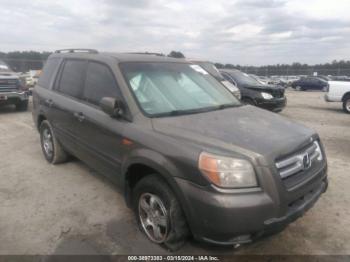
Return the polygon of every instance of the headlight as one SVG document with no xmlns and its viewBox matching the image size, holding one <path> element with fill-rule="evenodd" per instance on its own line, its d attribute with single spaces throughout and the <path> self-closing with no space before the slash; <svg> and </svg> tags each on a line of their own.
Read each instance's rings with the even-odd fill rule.
<svg viewBox="0 0 350 262">
<path fill-rule="evenodd" d="M 322 161 L 323 159 L 322 151 L 320 145 L 318 141 L 314 141 L 314 143 L 316 146 L 315 152 L 317 152 L 317 159 L 318 161 Z"/>
<path fill-rule="evenodd" d="M 272 95 L 268 93 L 262 92 L 261 95 L 263 98 L 268 100 L 273 99 L 273 96 Z"/>
<path fill-rule="evenodd" d="M 204 175 L 214 184 L 220 187 L 229 188 L 235 188 L 256 187 L 258 186 L 256 176 L 253 167 L 249 161 L 242 159 L 238 159 L 227 157 L 214 155 L 202 152 L 199 159 L 199 168 Z"/>
</svg>

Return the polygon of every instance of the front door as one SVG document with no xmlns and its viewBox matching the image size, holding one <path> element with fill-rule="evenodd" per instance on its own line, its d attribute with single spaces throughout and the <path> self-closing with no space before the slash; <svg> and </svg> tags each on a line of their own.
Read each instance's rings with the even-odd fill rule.
<svg viewBox="0 0 350 262">
<path fill-rule="evenodd" d="M 122 98 L 121 93 L 113 74 L 108 65 L 96 62 L 88 62 L 84 89 L 82 95 L 82 102 L 75 112 L 75 123 L 79 139 L 79 143 L 84 149 L 84 154 L 80 157 L 90 164 L 97 170 L 110 177 L 114 181 L 119 182 L 121 177 L 120 175 L 122 156 L 127 148 L 123 144 L 123 131 L 126 125 L 131 124 L 125 121 L 114 119 L 102 111 L 99 106 L 100 100 L 104 97 Z"/>
</svg>

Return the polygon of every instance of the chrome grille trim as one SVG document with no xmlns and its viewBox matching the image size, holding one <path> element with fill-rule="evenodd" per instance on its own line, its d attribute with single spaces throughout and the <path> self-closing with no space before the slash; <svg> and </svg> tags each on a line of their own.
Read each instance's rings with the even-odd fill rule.
<svg viewBox="0 0 350 262">
<path fill-rule="evenodd" d="M 315 141 L 305 149 L 291 156 L 281 160 L 275 163 L 276 167 L 277 168 L 282 179 L 284 179 L 297 173 L 301 171 L 305 170 L 304 163 L 303 163 L 305 155 L 308 155 L 310 160 L 310 165 L 311 167 L 315 160 L 319 158 L 321 161 L 322 159 L 322 153 L 320 147 L 320 146 L 317 141 Z"/>
</svg>

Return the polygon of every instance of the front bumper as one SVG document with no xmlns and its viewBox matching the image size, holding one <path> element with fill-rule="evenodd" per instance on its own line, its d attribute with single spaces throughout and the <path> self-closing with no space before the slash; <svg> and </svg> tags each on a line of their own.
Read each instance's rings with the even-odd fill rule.
<svg viewBox="0 0 350 262">
<path fill-rule="evenodd" d="M 7 104 L 12 104 L 27 100 L 28 100 L 28 92 L 26 91 L 21 91 L 19 92 L 0 92 L 0 105 Z"/>
<path fill-rule="evenodd" d="M 261 98 L 257 98 L 256 101 L 257 106 L 262 108 L 276 112 L 278 112 L 280 111 L 286 106 L 287 102 L 287 98 L 285 97 L 281 98 L 276 98 L 269 100 L 268 100 Z"/>
<path fill-rule="evenodd" d="M 275 199 L 261 189 L 255 189 L 239 190 L 233 193 L 227 193 L 215 192 L 201 188 L 185 180 L 177 179 L 177 182 L 181 189 L 185 197 L 185 204 L 188 208 L 186 214 L 192 233 L 196 239 L 202 241 L 220 245 L 228 245 L 248 243 L 263 236 L 279 232 L 292 222 L 302 215 L 313 206 L 323 192 L 327 189 L 328 183 L 325 169 L 316 174 L 314 179 L 291 194 L 289 199 L 280 196 Z"/>
</svg>

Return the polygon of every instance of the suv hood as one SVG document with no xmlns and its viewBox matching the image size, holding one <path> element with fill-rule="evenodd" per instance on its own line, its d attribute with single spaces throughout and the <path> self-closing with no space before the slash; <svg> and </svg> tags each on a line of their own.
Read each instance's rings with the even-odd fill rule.
<svg viewBox="0 0 350 262">
<path fill-rule="evenodd" d="M 284 90 L 284 88 L 282 87 L 271 85 L 245 85 L 242 87 L 246 88 L 259 91 L 269 91 L 280 90 Z"/>
<path fill-rule="evenodd" d="M 196 143 L 203 150 L 222 150 L 254 157 L 263 156 L 263 159 L 271 163 L 275 158 L 292 152 L 304 145 L 310 142 L 310 138 L 316 133 L 312 130 L 301 125 L 286 119 L 276 114 L 251 106 L 242 106 L 238 107 L 204 113 L 162 118 L 156 118 L 152 119 L 154 131 L 180 139 L 184 139 L 188 143 Z"/>
</svg>

